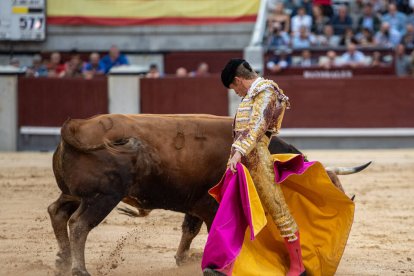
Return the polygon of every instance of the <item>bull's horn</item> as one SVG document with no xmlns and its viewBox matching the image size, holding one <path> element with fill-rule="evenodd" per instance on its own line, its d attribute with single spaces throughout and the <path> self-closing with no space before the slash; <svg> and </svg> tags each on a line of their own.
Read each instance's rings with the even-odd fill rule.
<svg viewBox="0 0 414 276">
<path fill-rule="evenodd" d="M 369 162 L 360 166 L 354 167 L 326 167 L 325 169 L 333 172 L 338 175 L 345 175 L 357 173 L 363 170 L 369 166 L 372 162 L 372 161 Z"/>
</svg>

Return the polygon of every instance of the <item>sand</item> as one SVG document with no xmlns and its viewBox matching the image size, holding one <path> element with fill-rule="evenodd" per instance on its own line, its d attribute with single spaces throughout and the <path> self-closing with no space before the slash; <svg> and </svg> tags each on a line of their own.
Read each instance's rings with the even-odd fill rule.
<svg viewBox="0 0 414 276">
<path fill-rule="evenodd" d="M 311 160 L 319 160 L 326 165 L 357 165 L 370 160 L 375 161 L 368 169 L 358 174 L 341 177 L 343 185 L 349 195 L 356 194 L 356 208 L 355 219 L 346 249 L 336 275 L 414 275 L 414 149 L 402 150 L 314 150 L 305 152 Z M 58 197 L 59 191 L 55 183 L 51 167 L 52 153 L 0 153 L 0 275 L 54 275 L 54 264 L 57 245 L 46 209 L 48 205 Z M 205 226 L 193 242 L 191 251 L 192 257 L 187 264 L 177 268 L 174 257 L 181 233 L 182 214 L 161 210 L 155 210 L 146 218 L 130 218 L 119 214 L 114 210 L 104 221 L 89 234 L 86 246 L 86 265 L 91 275 L 201 275 L 200 267 L 201 255 L 207 235 Z"/>
</svg>

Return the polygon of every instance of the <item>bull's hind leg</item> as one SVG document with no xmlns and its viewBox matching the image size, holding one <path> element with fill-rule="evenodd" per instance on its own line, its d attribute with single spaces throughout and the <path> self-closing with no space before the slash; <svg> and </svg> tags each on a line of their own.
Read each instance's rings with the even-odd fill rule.
<svg viewBox="0 0 414 276">
<path fill-rule="evenodd" d="M 67 227 L 67 223 L 70 217 L 75 211 L 79 206 L 80 202 L 72 197 L 68 196 L 62 193 L 59 198 L 48 207 L 48 212 L 50 216 L 51 222 L 58 244 L 59 250 L 57 254 L 56 264 L 57 274 L 64 273 L 70 269 L 71 263 L 70 244 L 69 240 Z"/>
<path fill-rule="evenodd" d="M 196 237 L 200 230 L 202 225 L 203 221 L 197 217 L 187 214 L 186 213 L 182 226 L 182 235 L 180 243 L 175 256 L 177 266 L 178 265 L 180 265 L 185 262 L 185 261 L 188 256 L 188 252 L 193 239 Z"/>
<path fill-rule="evenodd" d="M 85 242 L 90 231 L 102 221 L 121 200 L 123 196 L 103 194 L 99 194 L 91 198 L 82 198 L 80 206 L 70 218 L 69 221 L 70 239 L 71 243 L 72 265 L 72 275 L 83 276 L 90 275 L 87 271 L 85 265 Z"/>
</svg>

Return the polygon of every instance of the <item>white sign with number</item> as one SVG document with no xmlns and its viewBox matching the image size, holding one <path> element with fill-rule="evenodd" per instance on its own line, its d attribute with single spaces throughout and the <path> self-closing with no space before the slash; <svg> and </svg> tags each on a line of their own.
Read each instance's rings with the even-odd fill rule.
<svg viewBox="0 0 414 276">
<path fill-rule="evenodd" d="M 41 41 L 45 40 L 46 20 L 45 0 L 0 0 L 0 40 L 21 41 Z"/>
</svg>

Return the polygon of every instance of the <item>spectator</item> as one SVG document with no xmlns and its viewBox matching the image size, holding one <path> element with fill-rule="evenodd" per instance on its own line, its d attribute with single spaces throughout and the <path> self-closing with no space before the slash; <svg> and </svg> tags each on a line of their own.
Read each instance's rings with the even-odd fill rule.
<svg viewBox="0 0 414 276">
<path fill-rule="evenodd" d="M 89 58 L 89 62 L 85 63 L 82 70 L 83 76 L 87 79 L 92 79 L 94 76 L 99 75 L 103 75 L 105 71 L 105 68 L 103 64 L 100 60 L 100 56 L 98 52 L 94 52 L 90 54 Z"/>
<path fill-rule="evenodd" d="M 366 3 L 363 9 L 363 14 L 358 20 L 358 32 L 362 32 L 363 29 L 367 29 L 374 33 L 378 31 L 379 31 L 381 24 L 381 20 L 373 11 L 373 7 L 371 3 Z"/>
<path fill-rule="evenodd" d="M 404 45 L 400 44 L 396 47 L 395 54 L 395 67 L 396 75 L 400 77 L 403 76 L 407 76 L 411 74 L 411 65 L 410 56 L 406 55 Z"/>
<path fill-rule="evenodd" d="M 310 50 L 305 49 L 307 50 L 303 50 L 301 54 L 301 57 L 298 63 L 295 64 L 295 66 L 302 67 L 311 67 L 315 65 L 316 65 L 316 63 L 314 59 L 312 59 Z"/>
<path fill-rule="evenodd" d="M 292 1 L 284 0 L 285 7 L 290 7 L 287 9 L 291 8 L 291 11 L 290 16 L 292 17 L 298 14 L 299 9 L 302 7 L 305 9 L 305 13 L 308 15 L 311 15 L 312 13 L 312 0 L 294 0 Z M 293 3 L 294 4 L 289 4 L 289 2 Z"/>
<path fill-rule="evenodd" d="M 129 64 L 128 60 L 125 55 L 121 54 L 119 49 L 116 45 L 112 45 L 110 49 L 108 54 L 104 56 L 101 60 L 102 63 L 104 67 L 104 71 L 106 75 L 109 71 L 110 71 L 112 67 L 114 67 L 122 65 L 127 65 Z"/>
<path fill-rule="evenodd" d="M 278 49 L 282 47 L 288 47 L 290 42 L 290 38 L 288 34 L 284 30 L 283 31 L 279 22 L 275 22 L 273 25 L 273 30 L 272 34 L 269 39 L 268 48 L 272 50 L 274 50 Z"/>
<path fill-rule="evenodd" d="M 187 77 L 188 75 L 187 69 L 183 67 L 179 67 L 178 69 L 177 67 L 176 73 L 176 77 Z"/>
<path fill-rule="evenodd" d="M 20 64 L 20 60 L 14 57 L 10 59 L 9 64 L 11 66 L 19 69 L 23 69 Z"/>
<path fill-rule="evenodd" d="M 370 1 L 373 7 L 374 12 L 381 15 L 385 14 L 387 11 L 387 7 L 388 1 L 380 0 L 372 0 Z"/>
<path fill-rule="evenodd" d="M 324 27 L 324 31 L 323 35 L 318 36 L 317 39 L 317 43 L 319 46 L 332 47 L 339 47 L 340 37 L 336 35 L 334 35 L 333 25 L 327 25 Z"/>
<path fill-rule="evenodd" d="M 191 77 L 208 76 L 209 74 L 209 65 L 207 63 L 203 62 L 199 64 L 196 71 L 191 72 L 190 75 Z"/>
<path fill-rule="evenodd" d="M 157 64 L 151 64 L 149 68 L 149 72 L 146 74 L 146 78 L 159 78 L 161 77 L 161 73 L 159 71 Z"/>
<path fill-rule="evenodd" d="M 357 40 L 353 31 L 352 28 L 347 28 L 345 31 L 345 32 L 340 41 L 339 45 L 342 46 L 347 46 L 351 43 L 356 44 L 358 44 L 358 40 Z"/>
<path fill-rule="evenodd" d="M 345 5 L 341 5 L 338 10 L 338 14 L 333 17 L 330 24 L 332 24 L 334 29 L 334 34 L 336 35 L 340 35 L 342 36 L 347 28 L 352 28 L 352 19 L 348 14 L 347 8 Z"/>
<path fill-rule="evenodd" d="M 290 28 L 290 17 L 285 11 L 284 5 L 283 2 L 278 2 L 280 3 L 277 3 L 273 12 L 270 16 L 269 21 L 269 26 L 273 26 L 275 22 L 280 24 L 280 26 L 281 30 L 287 33 L 289 32 Z"/>
<path fill-rule="evenodd" d="M 76 77 L 83 76 L 82 72 L 83 70 L 83 63 L 81 59 L 80 55 L 76 50 L 72 50 L 71 57 L 69 61 L 65 63 L 65 67 L 64 71 L 60 73 L 59 77 Z"/>
<path fill-rule="evenodd" d="M 283 70 L 283 69 L 287 68 L 291 66 L 291 57 L 290 55 L 291 51 L 287 49 L 281 49 L 277 51 L 275 51 L 275 53 L 266 64 L 266 68 L 272 72 L 273 73 L 277 73 Z"/>
<path fill-rule="evenodd" d="M 376 46 L 387 47 L 392 47 L 397 46 L 401 39 L 399 32 L 394 29 L 390 28 L 390 24 L 387 22 L 383 22 L 380 29 L 375 35 L 374 39 L 375 43 Z"/>
<path fill-rule="evenodd" d="M 369 29 L 365 28 L 363 28 L 361 33 L 357 34 L 355 38 L 357 39 L 359 45 L 365 47 L 370 47 L 375 46 L 375 43 L 373 34 Z"/>
<path fill-rule="evenodd" d="M 48 74 L 47 66 L 44 64 L 43 65 L 43 61 L 41 55 L 38 54 L 34 55 L 32 61 L 32 65 L 26 69 L 26 76 L 31 77 L 46 77 Z"/>
<path fill-rule="evenodd" d="M 50 56 L 50 60 L 47 66 L 48 73 L 48 77 L 57 77 L 62 74 L 62 73 L 65 69 L 64 63 L 63 65 L 61 61 L 61 56 L 59 52 L 52 52 Z"/>
<path fill-rule="evenodd" d="M 292 48 L 296 49 L 307 48 L 311 47 L 312 46 L 316 43 L 316 41 L 315 37 L 311 34 L 310 35 L 306 26 L 301 26 L 299 30 L 299 33 L 295 34 L 293 34 L 292 44 Z"/>
<path fill-rule="evenodd" d="M 323 15 L 329 18 L 331 18 L 333 15 L 334 14 L 332 6 L 332 0 L 313 0 L 313 6 L 319 6 L 322 10 Z"/>
<path fill-rule="evenodd" d="M 392 3 L 388 5 L 388 13 L 383 16 L 383 22 L 388 22 L 390 26 L 390 28 L 395 30 L 399 32 L 400 36 L 401 35 L 405 34 L 405 26 L 407 18 L 406 15 L 398 11 L 396 5 Z"/>
<path fill-rule="evenodd" d="M 316 5 L 312 7 L 313 14 L 312 25 L 311 30 L 313 34 L 319 35 L 323 34 L 324 26 L 329 22 L 329 18 L 323 15 L 321 7 Z"/>
<path fill-rule="evenodd" d="M 304 26 L 307 29 L 308 33 L 311 29 L 312 23 L 312 17 L 309 15 L 307 15 L 304 7 L 300 7 L 298 10 L 298 11 L 297 15 L 293 16 L 291 20 L 291 25 L 292 33 L 295 34 L 299 33 L 300 28 Z"/>
<path fill-rule="evenodd" d="M 326 56 L 320 58 L 319 62 L 319 66 L 323 67 L 325 69 L 329 69 L 333 68 L 338 67 L 341 65 L 340 61 L 337 56 L 336 52 L 332 50 L 331 50 L 327 52 Z"/>
<path fill-rule="evenodd" d="M 347 50 L 341 57 L 341 61 L 342 65 L 346 66 L 355 67 L 361 67 L 366 65 L 365 61 L 366 61 L 365 55 L 360 51 L 356 50 L 356 45 L 352 43 L 351 43 L 347 46 Z"/>
<path fill-rule="evenodd" d="M 352 17 L 353 22 L 358 22 L 358 19 L 363 15 L 364 11 L 365 5 L 369 3 L 367 0 L 354 0 L 352 1 L 348 1 L 349 12 L 351 17 Z"/>
<path fill-rule="evenodd" d="M 397 9 L 404 14 L 409 14 L 413 12 L 413 11 L 410 6 L 410 1 L 414 3 L 414 1 L 410 0 L 396 0 L 398 1 L 394 1 L 397 5 Z"/>
<path fill-rule="evenodd" d="M 406 27 L 406 32 L 402 39 L 401 38 L 401 43 L 407 48 L 413 49 L 414 47 L 414 25 L 412 24 L 407 24 Z"/>
<path fill-rule="evenodd" d="M 370 66 L 373 67 L 379 67 L 386 66 L 386 64 L 383 60 L 380 52 L 379 51 L 375 51 L 372 56 L 372 58 Z"/>
</svg>

